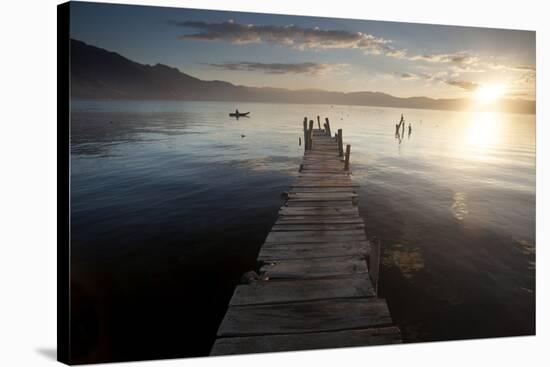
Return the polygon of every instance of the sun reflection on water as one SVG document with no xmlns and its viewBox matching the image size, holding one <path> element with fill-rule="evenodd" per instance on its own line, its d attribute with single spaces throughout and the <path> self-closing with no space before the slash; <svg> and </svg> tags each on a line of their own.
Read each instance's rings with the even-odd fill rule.
<svg viewBox="0 0 550 367">
<path fill-rule="evenodd" d="M 461 192 L 456 192 L 453 196 L 453 203 L 451 207 L 451 212 L 452 210 L 453 215 L 456 219 L 461 221 L 465 219 L 465 218 L 469 213 L 469 212 L 466 200 L 466 194 Z"/>
<path fill-rule="evenodd" d="M 497 123 L 497 119 L 495 114 L 491 112 L 484 112 L 482 113 L 476 113 L 469 126 L 467 134 L 467 142 L 471 147 L 485 148 L 495 143 L 497 139 L 496 138 L 498 134 Z"/>
<path fill-rule="evenodd" d="M 465 132 L 465 149 L 468 156 L 475 160 L 486 160 L 492 148 L 499 143 L 504 125 L 499 124 L 498 115 L 492 112 L 478 112 L 473 114 Z"/>
</svg>

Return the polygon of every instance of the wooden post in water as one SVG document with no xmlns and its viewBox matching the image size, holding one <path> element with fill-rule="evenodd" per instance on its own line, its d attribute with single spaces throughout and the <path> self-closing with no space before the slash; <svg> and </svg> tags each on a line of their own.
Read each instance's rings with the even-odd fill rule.
<svg viewBox="0 0 550 367">
<path fill-rule="evenodd" d="M 317 116 L 318 127 L 320 131 L 321 128 L 320 123 L 320 116 Z"/>
<path fill-rule="evenodd" d="M 375 239 L 375 243 L 371 247 L 371 251 L 369 257 L 369 271 L 372 282 L 374 288 L 375 294 L 377 294 L 377 290 L 379 275 L 380 258 L 381 246 L 381 242 L 379 239 Z"/>
<path fill-rule="evenodd" d="M 304 142 L 304 150 L 307 150 L 308 148 L 308 140 L 307 121 L 307 117 L 305 117 L 303 123 Z"/>
<path fill-rule="evenodd" d="M 331 130 L 329 121 L 328 117 L 325 119 L 326 121 L 327 130 L 329 137 L 331 137 Z"/>
<path fill-rule="evenodd" d="M 346 145 L 345 162 L 344 170 L 349 171 L 349 163 L 350 157 L 351 145 L 347 144 L 349 145 Z"/>
<path fill-rule="evenodd" d="M 342 129 L 338 129 L 337 140 L 338 142 L 339 156 L 342 157 L 344 156 L 343 146 L 343 142 Z"/>
<path fill-rule="evenodd" d="M 310 120 L 309 123 L 308 140 L 308 149 L 312 150 L 312 138 L 313 132 L 312 134 L 314 121 L 312 120 Z"/>
</svg>

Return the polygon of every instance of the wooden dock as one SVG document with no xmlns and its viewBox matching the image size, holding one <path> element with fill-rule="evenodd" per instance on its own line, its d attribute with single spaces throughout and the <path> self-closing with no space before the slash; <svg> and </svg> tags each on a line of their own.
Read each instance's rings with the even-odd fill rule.
<svg viewBox="0 0 550 367">
<path fill-rule="evenodd" d="M 225 316 L 217 332 L 217 338 L 210 355 L 222 355 L 388 344 L 401 343 L 400 330 L 394 326 L 385 300 L 376 296 L 376 284 L 378 277 L 379 247 L 375 246 L 371 249 L 365 233 L 365 224 L 358 211 L 356 185 L 352 180 L 349 163 L 350 145 L 344 150 L 342 129 L 332 138 L 328 118 L 322 128 L 317 116 L 318 129 L 313 129 L 313 121 L 304 120 L 304 155 L 299 175 L 286 195 L 286 201 L 280 209 L 278 218 L 260 250 L 258 260 L 261 265 L 258 276 L 247 277 L 246 284 L 237 285 Z"/>
</svg>

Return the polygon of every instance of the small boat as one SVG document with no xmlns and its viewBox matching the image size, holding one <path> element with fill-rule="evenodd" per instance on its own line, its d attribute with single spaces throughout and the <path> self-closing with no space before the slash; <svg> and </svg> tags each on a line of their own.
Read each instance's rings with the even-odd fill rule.
<svg viewBox="0 0 550 367">
<path fill-rule="evenodd" d="M 240 112 L 238 113 L 229 113 L 229 116 L 232 117 L 248 117 L 248 116 L 250 112 L 246 112 L 242 113 Z"/>
</svg>

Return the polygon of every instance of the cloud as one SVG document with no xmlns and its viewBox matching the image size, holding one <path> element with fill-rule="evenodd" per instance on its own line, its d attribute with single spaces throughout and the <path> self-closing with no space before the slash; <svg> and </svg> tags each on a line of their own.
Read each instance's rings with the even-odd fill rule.
<svg viewBox="0 0 550 367">
<path fill-rule="evenodd" d="M 507 65 L 495 63 L 488 63 L 487 65 L 490 69 L 499 70 L 505 70 L 523 72 L 535 72 L 536 70 L 537 69 L 533 66 L 527 65 Z"/>
<path fill-rule="evenodd" d="M 422 73 L 414 74 L 416 73 L 402 72 L 395 72 L 392 74 L 404 80 L 417 80 L 419 79 L 433 81 L 444 83 L 448 85 L 456 87 L 470 91 L 476 90 L 479 86 L 479 84 L 471 81 L 456 79 L 456 74 L 449 75 L 448 73 L 443 71 L 434 74 Z"/>
<path fill-rule="evenodd" d="M 426 80 L 443 81 L 448 74 L 447 72 L 443 71 L 442 72 L 438 72 L 434 74 L 424 73 L 401 72 L 396 72 L 392 73 L 392 75 L 404 80 L 417 80 L 419 79 Z"/>
<path fill-rule="evenodd" d="M 330 72 L 339 71 L 347 67 L 347 64 L 339 64 L 317 63 L 310 62 L 300 63 L 271 63 L 249 62 L 235 62 L 233 63 L 211 63 L 206 65 L 219 69 L 235 71 L 252 71 L 263 72 L 269 74 L 303 74 L 315 76 L 326 74 Z"/>
<path fill-rule="evenodd" d="M 534 84 L 536 81 L 536 72 L 534 71 L 528 71 L 524 73 L 516 80 L 517 85 L 518 84 Z"/>
<path fill-rule="evenodd" d="M 417 55 L 408 57 L 409 60 L 414 61 L 423 61 L 433 63 L 447 63 L 452 64 L 457 67 L 466 67 L 477 64 L 480 60 L 478 56 L 472 55 L 466 52 L 458 52 L 460 53 L 444 54 L 431 54 Z"/>
<path fill-rule="evenodd" d="M 517 91 L 515 92 L 509 92 L 505 93 L 505 96 L 508 97 L 527 97 L 528 95 L 529 94 L 523 91 Z"/>
<path fill-rule="evenodd" d="M 421 76 L 420 74 L 416 74 L 405 72 L 394 72 L 393 75 L 405 80 L 415 80 L 420 78 Z"/>
<path fill-rule="evenodd" d="M 473 91 L 479 88 L 480 85 L 477 83 L 469 81 L 452 79 L 448 79 L 444 81 L 444 82 L 449 85 L 461 88 L 469 91 Z"/>
<path fill-rule="evenodd" d="M 222 41 L 238 44 L 247 44 L 270 43 L 301 50 L 310 49 L 320 50 L 331 49 L 358 49 L 369 54 L 382 54 L 393 57 L 400 58 L 405 56 L 405 52 L 394 48 L 389 40 L 360 32 L 353 32 L 342 30 L 323 30 L 318 27 L 312 28 L 306 28 L 294 25 L 281 26 L 267 25 L 241 24 L 231 20 L 225 22 L 213 23 L 198 21 L 171 22 L 177 26 L 195 29 L 196 33 L 179 35 L 179 39 L 188 40 Z"/>
<path fill-rule="evenodd" d="M 512 68 L 516 69 L 514 70 L 523 71 L 531 71 L 535 72 L 536 70 L 537 69 L 533 66 L 525 65 L 518 65 Z"/>
</svg>

